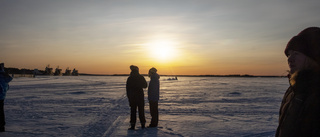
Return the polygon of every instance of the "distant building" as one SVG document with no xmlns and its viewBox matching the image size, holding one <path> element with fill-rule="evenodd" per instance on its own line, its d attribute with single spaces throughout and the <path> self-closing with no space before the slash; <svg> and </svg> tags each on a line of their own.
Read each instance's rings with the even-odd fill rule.
<svg viewBox="0 0 320 137">
<path fill-rule="evenodd" d="M 74 67 L 72 74 L 74 76 L 78 76 L 79 75 L 78 70 L 77 71 Z"/>
<path fill-rule="evenodd" d="M 53 75 L 54 73 L 53 72 L 53 68 L 50 68 L 50 65 L 47 65 L 46 69 L 45 67 L 45 71 L 44 75 Z"/>
<path fill-rule="evenodd" d="M 34 69 L 33 72 L 34 75 L 41 75 L 42 74 L 38 69 Z"/>
<path fill-rule="evenodd" d="M 70 71 L 69 67 L 64 71 L 66 72 L 62 75 L 67 76 L 71 76 L 71 69 Z"/>
<path fill-rule="evenodd" d="M 61 76 L 62 74 L 62 69 L 59 69 L 59 66 L 58 66 L 55 71 L 54 75 L 57 76 Z"/>
</svg>

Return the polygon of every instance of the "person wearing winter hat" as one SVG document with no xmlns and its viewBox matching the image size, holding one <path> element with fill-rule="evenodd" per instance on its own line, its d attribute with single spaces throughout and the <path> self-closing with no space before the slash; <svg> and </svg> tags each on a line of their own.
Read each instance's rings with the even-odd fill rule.
<svg viewBox="0 0 320 137">
<path fill-rule="evenodd" d="M 150 78 L 150 80 L 148 90 L 148 95 L 149 105 L 151 117 L 151 122 L 149 126 L 150 127 L 157 127 L 158 125 L 159 116 L 158 109 L 159 91 L 160 86 L 159 81 L 160 76 L 157 73 L 157 69 L 153 67 L 153 68 L 150 69 L 148 74 Z"/>
<path fill-rule="evenodd" d="M 145 88 L 147 87 L 147 83 L 145 79 L 142 75 L 139 74 L 139 69 L 137 66 L 131 65 L 130 67 L 131 71 L 130 75 L 127 80 L 126 85 L 126 91 L 129 103 L 130 109 L 131 109 L 130 122 L 131 127 L 127 130 L 135 130 L 136 118 L 137 107 L 138 109 L 139 117 L 141 125 L 141 128 L 145 128 L 146 118 L 145 120 L 144 108 L 145 104 L 144 103 L 144 93 L 143 88 Z"/>
<path fill-rule="evenodd" d="M 5 121 L 4 106 L 4 102 L 6 95 L 7 91 L 9 88 L 9 84 L 8 84 L 12 79 L 9 74 L 4 71 L 4 63 L 1 63 L 0 66 L 0 132 L 5 132 L 5 126 L 6 122 Z"/>
<path fill-rule="evenodd" d="M 281 105 L 279 115 L 279 124 L 276 133 L 275 137 L 297 137 L 320 136 L 320 68 L 320 28 L 316 27 L 309 27 L 300 32 L 298 35 L 293 37 L 288 43 L 285 49 L 285 55 L 287 56 L 289 68 L 290 68 L 288 77 L 290 86 L 284 95 Z"/>
</svg>

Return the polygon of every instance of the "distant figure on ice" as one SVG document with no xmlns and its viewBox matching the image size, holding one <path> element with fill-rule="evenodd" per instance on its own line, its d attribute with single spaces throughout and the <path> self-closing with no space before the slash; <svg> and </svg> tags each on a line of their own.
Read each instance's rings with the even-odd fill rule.
<svg viewBox="0 0 320 137">
<path fill-rule="evenodd" d="M 8 84 L 12 79 L 13 78 L 9 76 L 9 74 L 4 71 L 4 63 L 1 63 L 0 66 L 0 132 L 5 132 L 5 126 L 6 122 L 5 121 L 4 106 L 4 102 L 6 95 L 7 90 L 9 89 L 9 85 Z"/>
<path fill-rule="evenodd" d="M 157 71 L 157 69 L 155 68 L 151 68 L 148 74 L 150 78 L 150 82 L 148 88 L 148 98 L 149 102 L 150 112 L 152 118 L 149 127 L 156 127 L 158 126 L 158 122 L 159 116 L 158 109 L 159 91 L 159 80 L 160 76 L 156 73 Z"/>
<path fill-rule="evenodd" d="M 177 76 L 174 77 L 176 78 L 168 78 L 168 80 L 178 80 Z"/>
<path fill-rule="evenodd" d="M 283 98 L 280 110 L 279 123 L 276 134 L 276 137 L 320 137 L 320 28 L 316 27 L 311 27 L 305 29 L 296 36 L 293 37 L 288 43 L 285 50 L 285 54 L 288 58 L 288 62 L 290 70 L 289 75 L 288 74 L 290 86 L 287 90 Z"/>
<path fill-rule="evenodd" d="M 142 75 L 139 74 L 139 69 L 137 66 L 131 65 L 130 67 L 131 71 L 130 75 L 127 80 L 126 87 L 126 91 L 129 102 L 129 104 L 131 108 L 131 113 L 130 122 L 131 126 L 129 129 L 129 130 L 133 130 L 135 129 L 136 119 L 136 111 L 138 107 L 138 109 L 140 122 L 141 124 L 141 128 L 145 128 L 145 123 L 146 123 L 144 111 L 144 93 L 143 88 L 145 88 L 147 87 L 147 83 L 145 79 Z"/>
</svg>

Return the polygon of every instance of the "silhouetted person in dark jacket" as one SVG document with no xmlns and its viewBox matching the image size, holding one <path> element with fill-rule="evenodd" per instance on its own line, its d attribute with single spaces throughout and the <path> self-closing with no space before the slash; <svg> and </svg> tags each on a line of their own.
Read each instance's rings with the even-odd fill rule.
<svg viewBox="0 0 320 137">
<path fill-rule="evenodd" d="M 136 111 L 138 107 L 138 109 L 140 122 L 141 124 L 141 128 L 145 128 L 145 123 L 146 123 L 144 111 L 144 93 L 143 88 L 145 88 L 147 87 L 147 83 L 145 79 L 142 75 L 139 74 L 139 69 L 137 66 L 131 65 L 130 67 L 131 71 L 130 75 L 127 80 L 126 87 L 127 96 L 129 101 L 129 104 L 131 109 L 131 113 L 130 122 L 131 126 L 129 129 L 129 130 L 133 130 L 135 129 L 136 117 Z"/>
<path fill-rule="evenodd" d="M 158 108 L 159 92 L 160 84 L 159 80 L 160 76 L 157 74 L 157 70 L 156 68 L 152 68 L 149 70 L 149 74 L 150 80 L 148 90 L 148 98 L 149 102 L 150 112 L 152 118 L 149 127 L 157 127 L 158 125 L 159 115 Z"/>
</svg>

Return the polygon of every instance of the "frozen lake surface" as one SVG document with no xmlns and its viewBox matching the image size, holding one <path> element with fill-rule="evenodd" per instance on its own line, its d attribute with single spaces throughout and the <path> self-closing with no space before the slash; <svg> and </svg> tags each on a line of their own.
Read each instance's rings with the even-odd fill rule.
<svg viewBox="0 0 320 137">
<path fill-rule="evenodd" d="M 178 77 L 179 80 L 169 80 L 165 77 L 160 77 L 159 128 L 154 128 L 140 129 L 140 123 L 137 123 L 137 130 L 133 131 L 128 131 L 129 123 L 129 115 L 130 111 L 125 91 L 125 85 L 127 77 L 119 76 L 80 76 L 76 77 L 60 76 L 41 76 L 34 78 L 15 78 L 10 84 L 10 89 L 5 100 L 6 126 L 6 132 L 0 134 L 1 137 L 32 137 L 36 136 L 47 137 L 105 137 L 114 136 L 119 137 L 126 136 L 130 137 L 141 136 L 149 137 L 150 136 L 188 137 L 193 136 L 210 137 L 214 136 L 221 137 L 270 137 L 274 136 L 277 126 L 279 109 L 281 100 L 285 91 L 289 85 L 287 78 L 241 78 L 219 77 Z M 150 122 L 149 104 L 147 100 L 147 95 L 145 91 L 145 107 L 147 126 Z M 151 80 L 146 76 L 147 81 Z"/>
</svg>

